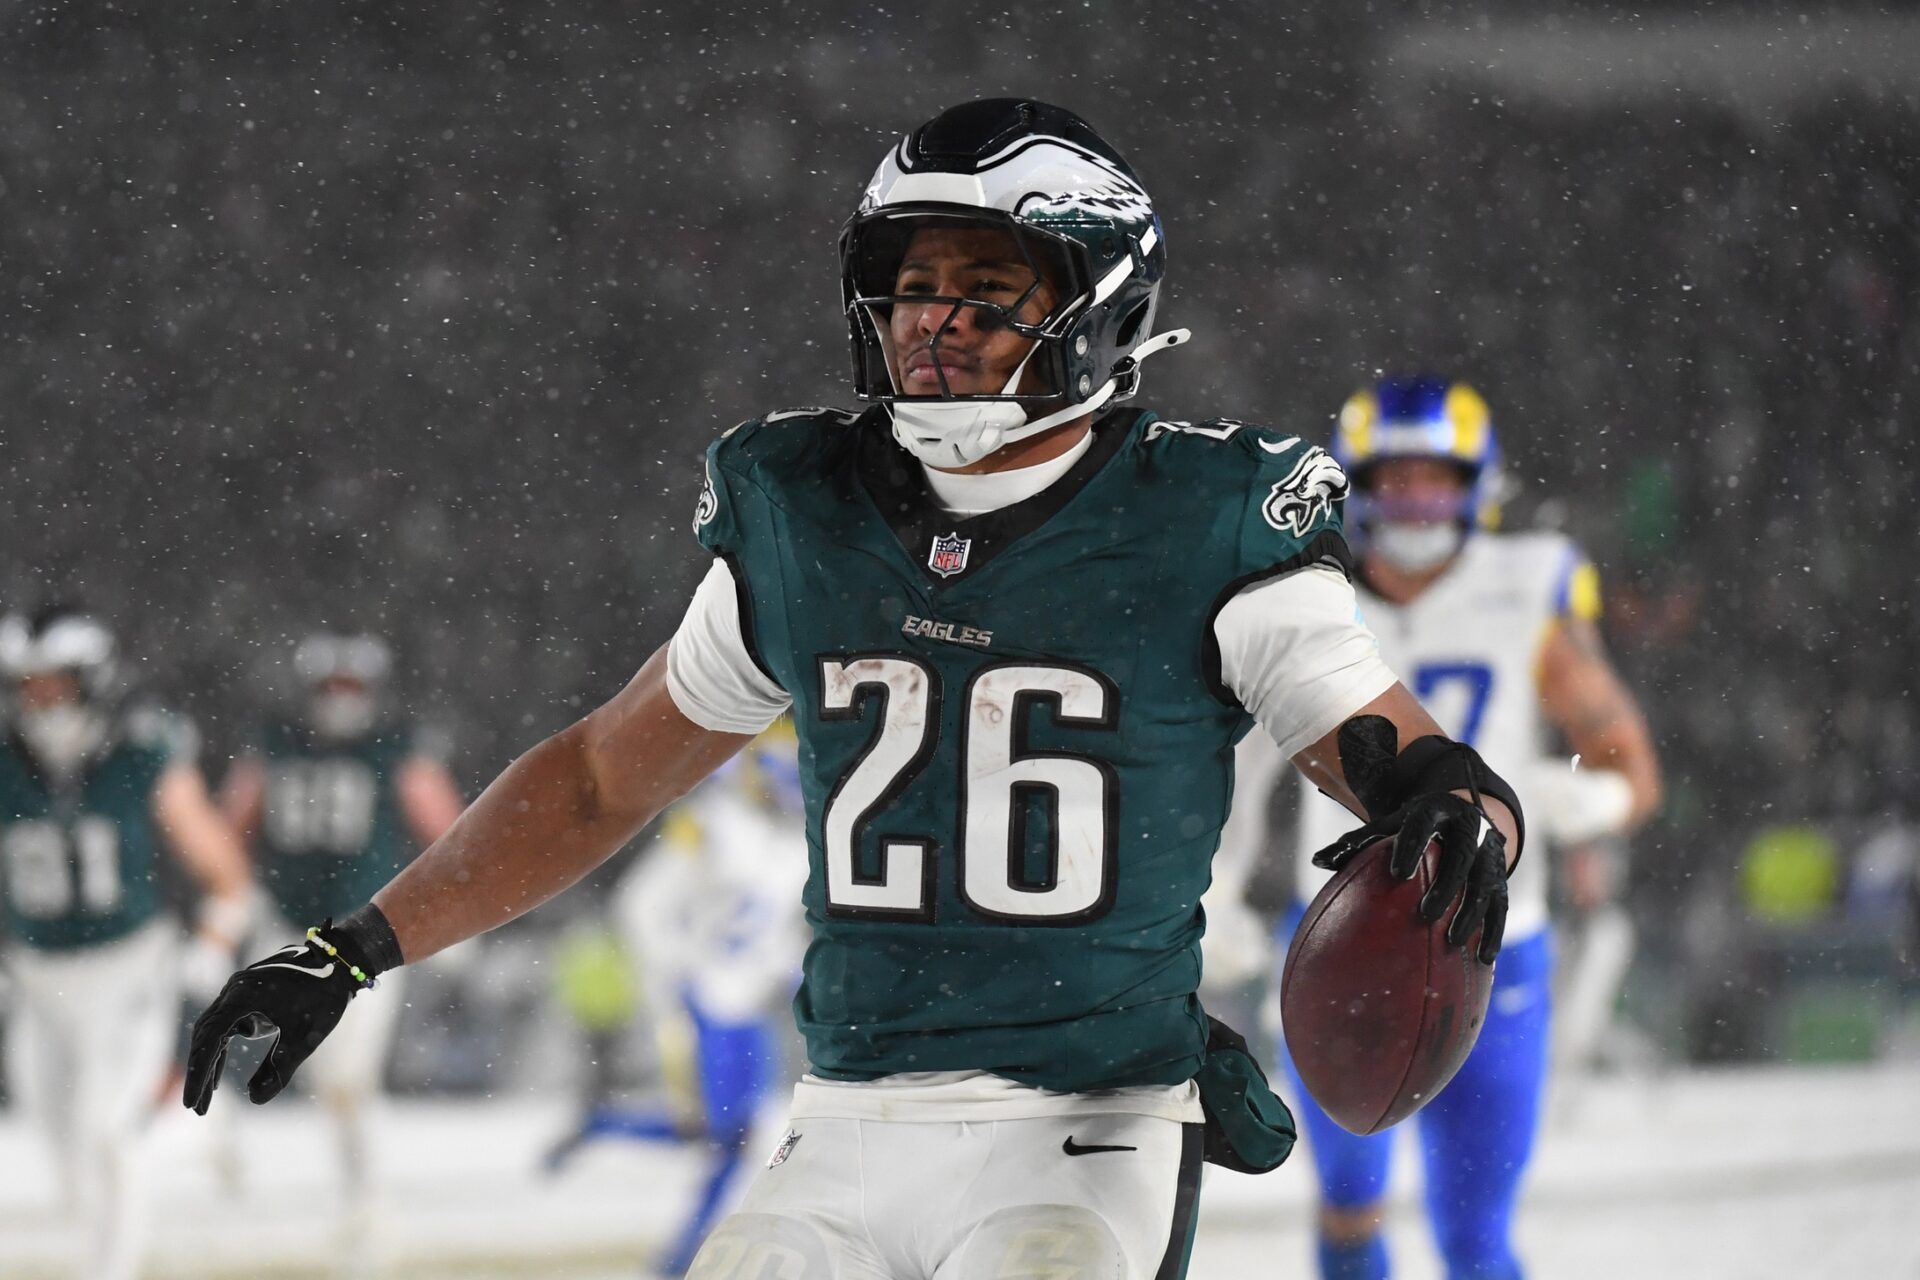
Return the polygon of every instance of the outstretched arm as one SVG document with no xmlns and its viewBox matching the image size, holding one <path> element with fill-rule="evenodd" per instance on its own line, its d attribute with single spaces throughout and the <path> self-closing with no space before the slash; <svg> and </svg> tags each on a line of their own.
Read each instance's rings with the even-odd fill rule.
<svg viewBox="0 0 1920 1280">
<path fill-rule="evenodd" d="M 750 736 L 716 732 L 689 721 L 674 703 L 666 684 L 667 652 L 663 645 L 615 698 L 517 758 L 440 837 L 375 896 L 374 903 L 392 926 L 405 961 L 415 962 L 527 912 L 569 887 L 626 843 L 653 817 L 752 740 Z"/>
<path fill-rule="evenodd" d="M 529 911 L 576 882 L 631 838 L 655 815 L 749 741 L 751 736 L 704 729 L 683 716 L 667 687 L 667 649 L 661 649 L 614 699 L 518 758 L 432 845 L 376 895 L 373 903 L 234 974 L 194 1024 L 182 1097 L 188 1107 L 205 1114 L 232 1037 L 277 1033 L 264 1061 L 247 1086 L 255 1103 L 271 1100 L 337 1024 L 350 999 L 387 968 L 423 958 Z"/>
</svg>

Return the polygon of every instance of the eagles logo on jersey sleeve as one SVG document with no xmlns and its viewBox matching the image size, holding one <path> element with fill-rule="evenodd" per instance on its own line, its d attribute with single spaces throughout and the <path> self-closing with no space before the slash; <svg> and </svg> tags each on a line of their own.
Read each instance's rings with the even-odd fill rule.
<svg viewBox="0 0 1920 1280">
<path fill-rule="evenodd" d="M 1339 463 L 1322 448 L 1273 430 L 1248 427 L 1243 430 L 1248 451 L 1255 454 L 1255 469 L 1248 498 L 1249 510 L 1242 527 L 1242 562 L 1255 576 L 1273 576 L 1315 563 L 1331 563 L 1350 575 L 1351 561 L 1344 536 L 1342 510 L 1351 485 Z"/>
<path fill-rule="evenodd" d="M 1144 446 L 1156 453 L 1158 465 L 1203 496 L 1210 515 L 1206 532 L 1197 531 L 1192 563 L 1195 572 L 1207 572 L 1218 587 L 1200 624 L 1199 642 L 1206 679 L 1216 699 L 1238 705 L 1222 680 L 1214 621 L 1234 596 L 1256 584 L 1316 565 L 1331 566 L 1351 579 L 1354 564 L 1343 533 L 1343 504 L 1350 488 L 1344 470 L 1326 451 L 1280 429 L 1223 418 L 1197 423 L 1157 420 L 1145 427 Z"/>
<path fill-rule="evenodd" d="M 1351 577 L 1352 561 L 1344 536 L 1343 505 L 1351 486 L 1341 465 L 1325 450 L 1278 429 L 1227 419 L 1215 419 L 1198 424 L 1161 420 L 1147 426 L 1146 443 L 1164 450 L 1166 465 L 1192 471 L 1192 481 L 1218 494 L 1223 511 L 1236 513 L 1237 529 L 1224 534 L 1232 542 L 1230 575 L 1219 604 L 1251 583 L 1319 563 L 1332 565 Z"/>
<path fill-rule="evenodd" d="M 705 454 L 703 484 L 695 506 L 693 530 L 702 545 L 715 554 L 724 556 L 736 552 L 739 539 L 738 523 L 724 468 L 731 443 L 739 436 L 757 429 L 760 420 L 754 419 L 738 424 L 724 432 L 708 446 Z"/>
<path fill-rule="evenodd" d="M 1324 450 L 1278 429 L 1223 418 L 1199 423 L 1159 420 L 1147 426 L 1145 440 L 1165 452 L 1168 465 L 1195 469 L 1194 482 L 1211 486 L 1230 505 L 1232 489 L 1244 487 L 1244 507 L 1235 548 L 1238 571 L 1228 594 L 1255 580 L 1319 562 L 1334 564 L 1350 574 L 1351 560 L 1343 533 L 1342 508 L 1351 486 L 1340 464 Z"/>
<path fill-rule="evenodd" d="M 1344 500 L 1349 490 L 1348 478 L 1337 462 L 1323 450 L 1314 446 L 1303 446 L 1295 464 L 1285 477 L 1273 484 L 1261 507 L 1261 515 L 1277 530 L 1303 540 L 1335 518 L 1336 505 Z"/>
</svg>

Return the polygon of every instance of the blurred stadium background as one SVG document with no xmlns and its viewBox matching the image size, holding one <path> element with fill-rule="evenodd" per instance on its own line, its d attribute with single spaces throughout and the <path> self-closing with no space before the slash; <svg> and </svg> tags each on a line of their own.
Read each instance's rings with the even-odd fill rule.
<svg viewBox="0 0 1920 1280">
<path fill-rule="evenodd" d="M 1623 999 L 1613 1076 L 1555 1147 L 1521 1239 L 1558 1265 L 1542 1274 L 1612 1276 L 1579 1180 L 1593 1151 L 1635 1224 L 1666 1211 L 1634 1184 L 1635 1159 L 1667 1170 L 1652 1186 L 1727 1189 L 1690 1216 L 1700 1230 L 1747 1230 L 1920 1190 L 1920 712 L 1913 692 L 1920 461 L 1920 21 L 1896 8 L 1645 3 L 1111 6 L 0 4 L 0 605 L 80 595 L 121 627 L 143 688 L 194 715 L 216 777 L 264 701 L 292 639 L 318 624 L 373 627 L 394 639 L 408 713 L 444 728 L 471 791 L 515 752 L 611 692 L 671 630 L 704 559 L 687 533 L 702 446 L 718 429 L 773 407 L 847 398 L 833 238 L 880 151 L 904 128 L 963 98 L 1011 91 L 1063 102 L 1094 120 L 1133 157 L 1166 220 L 1172 258 L 1165 316 L 1196 331 L 1191 353 L 1157 363 L 1141 402 L 1179 415 L 1229 413 L 1324 437 L 1344 395 L 1383 369 L 1436 368 L 1485 391 L 1521 484 L 1508 524 L 1570 530 L 1595 555 L 1607 582 L 1607 631 L 1628 681 L 1642 694 L 1671 776 L 1663 817 L 1634 844 L 1626 891 L 1642 941 Z M 565 1002 L 533 965 L 596 908 L 593 888 L 485 940 L 415 985 L 392 1076 L 411 1145 L 491 1116 L 501 1171 L 563 1123 L 585 1067 Z M 671 1155 L 602 1156 L 565 1196 L 526 1191 L 523 1218 L 580 1227 L 609 1275 L 637 1260 L 677 1174 Z M 54 1274 L 32 1154 L 0 1119 L 0 1276 Z M 1848 1220 L 1833 1237 L 1878 1244 L 1857 1266 L 1829 1270 L 1772 1251 L 1648 1274 L 1920 1275 L 1895 1213 Z M 518 1221 L 479 1188 L 521 1186 L 506 1175 L 439 1182 L 431 1159 L 402 1184 L 424 1219 Z M 162 1244 L 167 1275 L 196 1275 L 198 1223 L 224 1210 L 182 1174 Z M 445 1231 L 465 1275 L 517 1251 L 467 1228 Z M 257 1164 L 294 1157 L 300 1110 L 260 1123 Z M 1258 1241 L 1258 1193 L 1231 1187 L 1221 1239 Z M 1276 1228 L 1304 1238 L 1304 1186 L 1277 1191 Z M 1196 1276 L 1262 1274 L 1226 1255 Z M 629 1045 L 627 1080 L 650 1080 L 647 1053 Z"/>
</svg>

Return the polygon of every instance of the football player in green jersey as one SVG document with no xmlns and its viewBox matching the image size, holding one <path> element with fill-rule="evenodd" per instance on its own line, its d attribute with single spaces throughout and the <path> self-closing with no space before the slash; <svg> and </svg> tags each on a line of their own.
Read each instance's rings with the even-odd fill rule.
<svg viewBox="0 0 1920 1280">
<path fill-rule="evenodd" d="M 388 881 L 414 854 L 443 835 L 464 806 L 464 799 L 430 736 L 383 715 L 392 660 L 388 645 L 376 635 L 319 631 L 304 638 L 291 655 L 301 702 L 295 714 L 263 723 L 257 741 L 226 775 L 220 793 L 221 806 L 254 855 L 256 871 L 274 912 L 261 926 L 278 938 L 296 923 L 344 915 Z M 358 1274 L 368 1269 L 377 1206 L 369 1165 L 370 1119 L 401 1001 L 397 992 L 355 1008 L 312 1059 L 303 1078 L 331 1117 L 338 1137 L 345 1194 L 339 1234 L 342 1271 Z"/>
<path fill-rule="evenodd" d="M 113 1280 L 137 1274 L 144 1245 L 146 1200 L 139 1137 L 169 1067 L 177 1024 L 180 974 L 193 965 L 163 907 L 158 862 L 163 850 L 177 858 L 205 896 L 193 949 L 212 953 L 215 972 L 227 968 L 246 926 L 253 891 L 240 847 L 212 802 L 194 755 L 194 733 L 183 721 L 150 708 L 130 709 L 119 700 L 114 635 L 100 620 L 68 607 L 0 620 L 0 670 L 8 684 L 12 722 L 0 748 L 0 900 L 12 945 L 5 958 L 18 998 L 9 1049 L 10 1076 L 24 1107 L 50 1140 L 65 1195 L 86 1239 L 84 1274 Z"/>
<path fill-rule="evenodd" d="M 1422 909 L 1489 961 L 1498 947 L 1507 865 L 1521 847 L 1518 800 L 1465 746 L 1450 742 L 1390 672 L 1357 617 L 1339 516 L 1347 482 L 1332 458 L 1286 433 L 1219 419 L 1192 424 L 1121 406 L 1138 390 L 1141 360 L 1187 338 L 1152 328 L 1166 254 L 1160 224 L 1133 170 L 1084 120 L 1047 104 L 1001 98 L 951 108 L 891 148 L 841 238 L 843 286 L 863 413 L 787 410 L 734 428 L 710 448 L 695 530 L 716 560 L 675 636 L 612 701 L 516 760 L 434 846 L 356 913 L 237 975 L 197 1025 L 186 1102 L 201 1108 L 231 1034 L 280 1032 L 249 1094 L 266 1100 L 372 978 L 526 911 L 575 881 L 790 706 L 799 738 L 811 867 L 803 898 L 813 935 L 794 1008 L 810 1056 L 784 1141 L 694 1262 L 690 1276 L 967 1280 L 1025 1274 L 1146 1280 L 1185 1273 L 1202 1155 L 1239 1168 L 1273 1168 L 1292 1144 L 1291 1120 L 1231 1031 L 1209 1021 L 1198 1004 L 1200 899 L 1231 792 L 1231 746 L 1257 722 L 1307 774 L 1414 854 L 1438 837 L 1445 872 Z"/>
</svg>

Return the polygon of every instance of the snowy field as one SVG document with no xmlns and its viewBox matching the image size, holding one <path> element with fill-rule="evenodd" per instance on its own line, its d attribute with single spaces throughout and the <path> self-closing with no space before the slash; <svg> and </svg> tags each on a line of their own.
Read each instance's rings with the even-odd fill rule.
<svg viewBox="0 0 1920 1280">
<path fill-rule="evenodd" d="M 1689 1280 L 1920 1280 L 1920 1066 L 1898 1068 L 1766 1069 L 1593 1082 L 1556 1109 L 1521 1216 L 1520 1241 L 1535 1280 L 1620 1280 L 1624 1277 L 1685 1277 Z M 518 1103 L 408 1103 L 391 1109 L 380 1233 L 387 1275 L 412 1280 L 533 1276 L 565 1280 L 634 1280 L 688 1194 L 691 1158 L 680 1150 L 617 1144 L 592 1147 L 556 1179 L 538 1173 L 538 1155 L 566 1121 L 561 1106 Z M 159 1204 L 151 1277 L 211 1280 L 325 1276 L 333 1195 L 329 1137 L 307 1105 L 296 1103 L 235 1116 L 238 1190 L 223 1190 L 207 1138 L 215 1127 L 170 1107 L 159 1120 L 150 1151 Z M 1194 1280 L 1311 1276 L 1308 1177 L 1303 1160 L 1261 1180 L 1213 1171 L 1206 1185 Z M 13 1116 L 0 1116 L 0 1278 L 27 1280 L 69 1276 L 46 1157 Z M 1400 1277 L 1439 1275 L 1416 1215 L 1413 1159 L 1399 1162 L 1392 1230 Z"/>
</svg>

